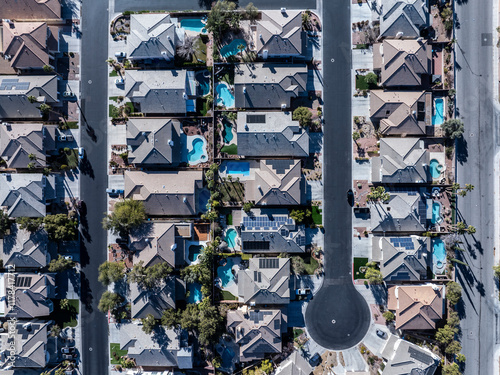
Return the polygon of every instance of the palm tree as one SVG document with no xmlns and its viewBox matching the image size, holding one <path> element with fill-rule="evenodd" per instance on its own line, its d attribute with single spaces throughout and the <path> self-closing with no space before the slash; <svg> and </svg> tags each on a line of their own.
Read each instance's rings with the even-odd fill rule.
<svg viewBox="0 0 500 375">
<path fill-rule="evenodd" d="M 186 36 L 182 45 L 180 45 L 177 49 L 177 53 L 182 59 L 187 60 L 191 60 L 193 56 L 194 55 L 196 59 L 195 48 L 194 44 L 196 37 Z"/>
<path fill-rule="evenodd" d="M 352 135 L 353 140 L 355 143 L 358 149 L 360 147 L 357 141 L 358 140 L 360 139 L 360 133 L 358 132 L 353 132 Z"/>
<path fill-rule="evenodd" d="M 51 110 L 52 109 L 51 106 L 45 103 L 42 103 L 39 108 L 39 109 L 42 113 L 43 114 L 48 114 Z"/>
<path fill-rule="evenodd" d="M 243 50 L 246 48 L 244 44 L 239 44 L 237 47 L 237 48 L 242 55 Z"/>
<path fill-rule="evenodd" d="M 27 98 L 30 103 L 34 103 L 37 102 L 37 98 L 34 96 L 28 96 Z"/>
</svg>

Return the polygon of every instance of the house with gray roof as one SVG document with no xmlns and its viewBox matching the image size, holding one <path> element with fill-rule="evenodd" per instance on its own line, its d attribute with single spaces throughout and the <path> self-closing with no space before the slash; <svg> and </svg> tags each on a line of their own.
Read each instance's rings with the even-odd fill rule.
<svg viewBox="0 0 500 375">
<path fill-rule="evenodd" d="M 389 347 L 384 348 L 383 357 L 388 360 L 383 371 L 382 375 L 404 375 L 409 374 L 430 375 L 434 374 L 439 364 L 439 358 L 429 350 L 404 340 L 400 339 L 395 339 L 396 341 L 394 345 L 388 345 Z"/>
<path fill-rule="evenodd" d="M 290 217 L 287 209 L 252 209 L 249 213 L 241 212 L 241 221 L 239 227 L 242 251 L 246 253 L 272 254 L 283 253 L 304 253 L 306 242 L 305 226 L 302 224 L 298 224 Z"/>
<path fill-rule="evenodd" d="M 125 171 L 125 198 L 143 201 L 148 215 L 153 216 L 192 216 L 198 214 L 198 192 L 203 186 L 203 172 L 195 170 L 175 171 Z"/>
<path fill-rule="evenodd" d="M 250 259 L 248 269 L 238 271 L 238 295 L 243 303 L 251 305 L 284 305 L 290 302 L 290 258 L 260 258 L 256 257 Z"/>
<path fill-rule="evenodd" d="M 36 319 L 28 322 L 17 321 L 14 333 L 6 332 L 0 334 L 1 347 L 0 348 L 0 368 L 4 368 L 10 366 L 15 369 L 26 369 L 30 368 L 37 369 L 43 369 L 47 365 L 48 359 L 48 327 L 50 323 Z M 11 346 L 16 355 L 12 358 L 10 355 Z"/>
<path fill-rule="evenodd" d="M 282 353 L 282 344 L 281 335 L 287 332 L 287 316 L 285 310 L 279 309 L 251 309 L 250 311 L 246 305 L 236 310 L 230 310 L 227 314 L 227 330 L 235 339 L 235 343 L 240 346 L 239 358 L 240 362 L 247 362 L 262 359 L 268 354 Z"/>
<path fill-rule="evenodd" d="M 186 332 L 172 329 L 163 329 L 161 338 L 154 337 L 153 335 L 145 333 L 140 325 L 130 323 L 120 324 L 118 339 L 117 342 L 120 346 L 120 350 L 126 350 L 128 357 L 134 360 L 138 368 L 157 371 L 179 369 L 191 369 L 193 366 L 193 354 L 192 347 L 187 345 L 187 336 Z"/>
<path fill-rule="evenodd" d="M 61 16 L 61 5 L 60 0 L 46 0 L 42 1 L 28 0 L 0 0 L 0 19 L 23 20 L 60 20 Z"/>
<path fill-rule="evenodd" d="M 3 282 L 5 295 L 1 299 L 0 310 L 3 316 L 10 317 L 15 317 L 18 319 L 28 319 L 44 317 L 48 317 L 53 310 L 53 303 L 50 299 L 55 298 L 55 274 L 11 273 L 0 274 L 0 278 Z M 9 293 L 14 289 L 14 299 L 10 298 Z"/>
<path fill-rule="evenodd" d="M 382 138 L 380 141 L 380 156 L 372 158 L 372 183 L 379 183 L 389 184 L 398 183 L 424 183 L 428 182 L 430 178 L 429 167 L 429 152 L 426 148 L 423 140 L 416 138 Z"/>
<path fill-rule="evenodd" d="M 185 115 L 187 111 L 187 101 L 191 93 L 186 70 L 127 70 L 125 74 L 125 96 L 139 108 L 138 112 L 140 112 L 151 115 L 156 114 L 158 115 L 173 114 Z"/>
<path fill-rule="evenodd" d="M 6 209 L 9 216 L 14 218 L 19 217 L 44 217 L 46 214 L 46 204 L 56 198 L 55 189 L 55 175 L 45 176 L 41 174 L 28 173 L 24 174 L 9 174 L 5 173 L 0 176 L 0 208 Z"/>
<path fill-rule="evenodd" d="M 284 361 L 280 363 L 279 367 L 275 371 L 275 375 L 309 375 L 313 370 L 309 363 L 305 359 L 298 350 L 294 350 Z"/>
<path fill-rule="evenodd" d="M 279 109 L 290 108 L 291 99 L 301 96 L 307 95 L 307 83 L 308 73 L 306 64 L 293 64 L 259 63 L 235 64 L 234 92 L 236 108 L 257 109 L 268 109 L 272 108 Z"/>
<path fill-rule="evenodd" d="M 430 265 L 431 253 L 431 239 L 428 237 L 410 236 L 406 237 L 388 237 L 374 236 L 372 239 L 372 259 L 380 262 L 380 270 L 386 282 L 409 281 L 418 281 L 427 279 L 427 270 Z"/>
<path fill-rule="evenodd" d="M 418 191 L 408 189 L 408 191 L 402 192 L 390 192 L 390 199 L 386 202 L 379 201 L 370 203 L 371 227 L 372 232 L 377 233 L 421 233 L 426 231 L 427 219 L 430 213 L 427 209 L 427 200 L 423 198 Z"/>
<path fill-rule="evenodd" d="M 176 25 L 171 22 L 170 14 L 132 14 L 130 17 L 130 33 L 127 37 L 127 58 L 132 60 L 155 59 L 164 59 L 169 61 L 174 58 L 176 51 L 176 47 L 179 41 L 176 31 Z"/>
<path fill-rule="evenodd" d="M 373 46 L 374 56 L 374 70 L 381 75 L 381 85 L 385 87 L 415 87 L 429 84 L 432 73 L 432 48 L 426 41 L 418 40 L 403 40 L 399 39 L 391 40 L 387 39 L 380 43 Z"/>
<path fill-rule="evenodd" d="M 33 76 L 21 75 L 5 75 L 0 77 L 0 120 L 40 119 L 42 115 L 39 109 L 40 105 L 44 103 L 52 106 L 58 102 L 57 80 L 57 76 L 53 75 Z M 36 97 L 36 102 L 32 103 L 27 99 L 31 97 Z"/>
<path fill-rule="evenodd" d="M 11 234 L 0 240 L 0 253 L 4 266 L 13 266 L 17 269 L 36 269 L 45 267 L 50 261 L 50 256 L 48 252 L 48 237 L 47 233 L 43 228 L 33 233 L 20 228 L 16 223 L 11 226 Z"/>
<path fill-rule="evenodd" d="M 175 309 L 176 305 L 176 282 L 175 277 L 168 277 L 160 282 L 159 285 L 151 289 L 143 287 L 137 283 L 130 283 L 130 290 L 131 314 L 131 319 L 140 319 L 145 318 L 151 313 L 156 319 L 160 319 L 164 310 L 171 308 Z"/>
<path fill-rule="evenodd" d="M 389 136 L 404 136 L 408 135 L 419 136 L 425 136 L 427 133 L 427 129 L 432 130 L 432 93 L 423 91 L 394 91 L 372 90 L 370 93 L 370 117 L 373 123 L 378 126 L 381 134 Z"/>
<path fill-rule="evenodd" d="M 305 52 L 307 48 L 307 40 L 302 29 L 302 11 L 296 10 L 287 10 L 283 11 L 279 10 L 265 10 L 261 11 L 261 19 L 251 23 L 243 20 L 242 25 L 252 37 L 253 43 L 250 49 L 256 52 L 259 57 L 264 58 L 301 57 Z"/>
<path fill-rule="evenodd" d="M 297 121 L 292 120 L 292 112 L 247 112 L 239 111 L 237 119 L 237 139 L 238 155 L 252 158 L 275 157 L 295 157 L 300 158 L 309 156 L 309 135 L 306 129 L 302 128 Z"/>
<path fill-rule="evenodd" d="M 157 118 L 153 119 L 145 118 L 130 118 L 127 123 L 127 145 L 129 150 L 128 157 L 129 162 L 135 165 L 148 166 L 177 166 L 181 161 L 183 147 L 183 143 L 181 139 L 182 129 L 180 121 L 172 119 L 167 119 Z"/>
<path fill-rule="evenodd" d="M 380 21 L 380 38 L 407 38 L 411 39 L 420 37 L 420 32 L 424 29 L 429 26 L 429 9 L 427 0 L 387 0 L 383 2 L 382 14 Z"/>
</svg>

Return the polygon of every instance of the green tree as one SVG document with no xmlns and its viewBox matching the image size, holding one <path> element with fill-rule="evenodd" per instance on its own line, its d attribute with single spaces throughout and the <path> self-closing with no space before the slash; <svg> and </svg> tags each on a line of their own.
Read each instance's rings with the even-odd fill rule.
<svg viewBox="0 0 500 375">
<path fill-rule="evenodd" d="M 28 96 L 27 98 L 30 103 L 32 103 L 32 104 L 37 102 L 37 100 L 38 102 L 37 97 L 33 96 Z"/>
<path fill-rule="evenodd" d="M 309 10 L 307 10 L 302 13 L 302 28 L 307 31 L 310 31 L 311 29 L 311 11 Z"/>
<path fill-rule="evenodd" d="M 60 326 L 55 324 L 55 325 L 52 326 L 50 330 L 50 335 L 53 337 L 58 337 L 60 335 L 61 331 L 61 330 Z"/>
<path fill-rule="evenodd" d="M 219 40 L 223 33 L 231 27 L 237 28 L 239 24 L 239 17 L 241 16 L 233 11 L 236 9 L 236 3 L 225 0 L 218 0 L 213 6 L 207 17 L 207 21 L 205 27 L 208 32 L 212 32 L 216 40 Z"/>
<path fill-rule="evenodd" d="M 243 210 L 247 213 L 249 213 L 254 206 L 254 203 L 249 201 L 247 202 L 245 202 L 243 206 Z"/>
<path fill-rule="evenodd" d="M 114 210 L 111 215 L 107 215 L 103 221 L 103 227 L 111 231 L 116 234 L 128 234 L 131 230 L 136 229 L 141 226 L 146 218 L 146 213 L 143 201 L 141 201 L 130 199 L 126 199 L 115 204 Z"/>
<path fill-rule="evenodd" d="M 116 309 L 121 305 L 123 301 L 123 297 L 119 294 L 108 291 L 105 291 L 102 295 L 98 305 L 98 309 L 102 312 L 112 311 Z"/>
<path fill-rule="evenodd" d="M 40 110 L 42 114 L 48 114 L 51 110 L 52 109 L 50 105 L 43 103 L 42 103 L 38 109 Z"/>
<path fill-rule="evenodd" d="M 266 374 L 270 374 L 273 370 L 274 369 L 272 364 L 267 358 L 266 360 L 262 361 L 260 369 Z"/>
<path fill-rule="evenodd" d="M 304 107 L 297 107 L 293 112 L 292 116 L 292 120 L 297 121 L 298 121 L 300 126 L 306 128 L 310 126 L 311 124 L 311 120 L 312 116 L 311 112 L 308 108 Z"/>
<path fill-rule="evenodd" d="M 42 218 L 17 217 L 19 218 L 16 218 L 16 222 L 18 225 L 20 229 L 26 230 L 32 233 L 33 233 L 37 231 L 42 228 L 43 220 L 43 218 Z"/>
<path fill-rule="evenodd" d="M 245 17 L 251 21 L 255 21 L 258 17 L 259 13 L 257 6 L 256 8 L 252 2 L 250 2 L 245 8 Z"/>
<path fill-rule="evenodd" d="M 161 320 L 162 325 L 170 329 L 173 328 L 177 327 L 180 323 L 181 315 L 179 311 L 175 309 L 168 309 L 163 311 L 162 315 Z"/>
<path fill-rule="evenodd" d="M 494 275 L 496 278 L 500 278 L 500 265 L 495 265 L 497 266 L 493 266 L 494 274 Z"/>
<path fill-rule="evenodd" d="M 111 283 L 117 282 L 123 279 L 125 271 L 125 264 L 122 262 L 111 262 L 107 261 L 99 266 L 99 273 L 98 280 L 106 286 L 107 286 Z"/>
<path fill-rule="evenodd" d="M 443 375 L 459 375 L 461 374 L 460 369 L 457 363 L 452 363 L 443 366 L 442 371 Z"/>
<path fill-rule="evenodd" d="M 185 310 L 182 311 L 180 321 L 181 328 L 187 331 L 192 331 L 198 329 L 199 321 L 199 317 L 200 313 L 196 304 L 188 304 Z"/>
<path fill-rule="evenodd" d="M 61 300 L 60 301 L 60 305 L 61 309 L 65 310 L 69 310 L 71 307 L 70 301 L 67 299 L 63 299 Z"/>
<path fill-rule="evenodd" d="M 370 72 L 365 75 L 365 82 L 369 84 L 369 85 L 373 85 L 377 84 L 378 80 L 378 76 L 374 73 L 372 72 Z"/>
<path fill-rule="evenodd" d="M 365 274 L 366 279 L 368 279 L 369 283 L 373 285 L 378 285 L 383 283 L 383 276 L 381 272 L 377 269 L 374 267 L 367 267 Z"/>
<path fill-rule="evenodd" d="M 455 340 L 448 344 L 445 350 L 446 353 L 451 355 L 455 355 L 459 353 L 460 352 L 462 348 L 459 342 Z"/>
<path fill-rule="evenodd" d="M 352 134 L 352 138 L 355 143 L 358 149 L 360 147 L 357 141 L 359 140 L 361 136 L 359 132 L 353 132 Z"/>
<path fill-rule="evenodd" d="M 66 258 L 59 254 L 57 259 L 52 259 L 49 264 L 48 268 L 49 272 L 61 272 L 63 271 L 74 267 L 74 262 L 70 259 Z"/>
<path fill-rule="evenodd" d="M 193 57 L 194 54 L 195 56 L 195 42 L 196 38 L 195 37 L 186 35 L 182 44 L 177 47 L 177 55 L 186 61 L 191 61 Z"/>
<path fill-rule="evenodd" d="M 445 345 L 449 344 L 453 340 L 456 333 L 457 333 L 457 329 L 446 324 L 443 328 L 439 328 L 436 333 L 435 338 L 440 344 Z"/>
<path fill-rule="evenodd" d="M 390 198 L 390 194 L 386 192 L 385 188 L 382 186 L 379 186 L 375 187 L 370 187 L 370 193 L 368 193 L 367 198 L 373 201 L 379 201 L 385 202 L 389 200 Z"/>
<path fill-rule="evenodd" d="M 155 318 L 152 314 L 148 314 L 146 317 L 146 318 L 141 319 L 142 325 L 142 330 L 147 334 L 151 334 L 157 325 L 157 322 Z"/>
<path fill-rule="evenodd" d="M 215 306 L 208 306 L 208 307 L 200 311 L 199 318 L 199 334 L 198 338 L 200 343 L 203 345 L 208 345 L 214 342 L 218 342 L 220 337 L 224 331 L 223 318 Z"/>
<path fill-rule="evenodd" d="M 456 361 L 460 363 L 465 363 L 466 360 L 466 356 L 465 355 L 460 353 L 456 355 Z"/>
<path fill-rule="evenodd" d="M 144 262 L 142 261 L 136 264 L 128 274 L 127 279 L 129 283 L 138 283 L 142 287 L 148 289 L 152 289 L 160 285 L 163 280 L 172 272 L 172 268 L 165 262 L 156 264 L 152 266 L 146 267 L 143 266 Z"/>
<path fill-rule="evenodd" d="M 302 223 L 311 216 L 311 211 L 309 210 L 295 209 L 291 211 L 289 216 L 298 224 Z"/>
<path fill-rule="evenodd" d="M 446 289 L 446 297 L 450 303 L 450 304 L 455 305 L 457 304 L 461 297 L 462 292 L 462 288 L 461 287 L 458 283 L 452 281 L 447 284 Z"/>
<path fill-rule="evenodd" d="M 299 256 L 293 256 L 291 259 L 292 272 L 296 275 L 301 275 L 306 273 L 305 262 L 303 258 Z"/>
<path fill-rule="evenodd" d="M 392 313 L 392 312 L 388 310 L 383 313 L 383 316 L 386 320 L 386 322 L 390 322 L 394 321 L 395 317 L 394 313 Z"/>
<path fill-rule="evenodd" d="M 77 220 L 71 218 L 66 214 L 58 214 L 54 215 L 48 215 L 43 218 L 44 227 L 48 234 L 50 240 L 57 241 L 68 241 L 77 239 L 78 229 L 78 224 Z"/>
<path fill-rule="evenodd" d="M 3 237 L 10 229 L 12 224 L 12 220 L 8 217 L 10 216 L 5 212 L 6 211 L 0 210 L 0 237 Z"/>
<path fill-rule="evenodd" d="M 456 139 L 462 137 L 464 130 L 464 125 L 462 121 L 458 119 L 449 119 L 442 124 L 441 127 L 443 129 L 445 137 L 452 139 Z"/>
<path fill-rule="evenodd" d="M 52 66 L 48 65 L 44 65 L 43 68 L 44 72 L 49 73 L 54 71 L 54 68 Z"/>
<path fill-rule="evenodd" d="M 451 327 L 458 327 L 458 326 L 460 323 L 460 319 L 458 313 L 455 311 L 451 311 L 447 319 L 447 324 Z"/>
</svg>

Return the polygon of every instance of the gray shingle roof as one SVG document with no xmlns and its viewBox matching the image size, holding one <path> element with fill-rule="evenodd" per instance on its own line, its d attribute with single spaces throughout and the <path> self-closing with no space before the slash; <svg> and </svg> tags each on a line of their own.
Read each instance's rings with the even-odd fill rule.
<svg viewBox="0 0 500 375">
<path fill-rule="evenodd" d="M 402 38 L 418 38 L 420 35 L 420 30 L 428 26 L 429 22 L 428 4 L 427 0 L 389 0 L 384 1 L 380 27 L 380 37 L 395 37 L 402 34 Z"/>
<path fill-rule="evenodd" d="M 145 267 L 164 262 L 167 262 L 171 267 L 175 268 L 176 264 L 176 253 L 180 252 L 184 252 L 184 246 L 178 246 L 175 234 L 176 231 L 175 224 L 164 222 L 148 222 L 143 225 L 140 230 L 133 233 L 130 238 L 130 244 L 129 248 L 134 252 L 133 263 L 137 264 L 142 261 Z"/>
<path fill-rule="evenodd" d="M 46 159 L 44 143 L 44 135 L 46 131 L 43 124 L 10 124 L 2 123 L 0 126 L 0 157 L 6 161 L 8 168 L 27 168 L 29 163 L 34 163 L 36 167 L 44 167 L 46 164 Z M 29 157 L 30 153 L 34 155 L 36 159 L 32 160 Z"/>
<path fill-rule="evenodd" d="M 152 314 L 156 319 L 160 319 L 164 310 L 171 308 L 175 308 L 175 277 L 167 277 L 158 287 L 151 289 L 146 289 L 142 288 L 136 283 L 130 284 L 131 316 L 133 319 L 142 318 L 146 318 L 147 314 Z"/>
<path fill-rule="evenodd" d="M 45 0 L 41 2 L 32 0 L 0 0 L 0 19 L 11 19 L 15 20 L 20 19 L 27 20 L 25 19 L 36 20 L 56 20 L 61 18 L 61 5 L 59 0 Z"/>
<path fill-rule="evenodd" d="M 10 65 L 15 69 L 40 69 L 49 64 L 49 56 L 47 46 L 48 29 L 46 23 L 42 22 L 13 22 L 11 23 L 4 23 L 3 32 L 3 49 L 4 56 L 10 56 Z"/>
<path fill-rule="evenodd" d="M 438 360 L 433 353 L 429 351 L 409 342 L 400 339 L 395 345 L 392 357 L 388 360 L 382 375 L 400 375 L 404 374 L 433 375 L 437 368 Z"/>
<path fill-rule="evenodd" d="M 19 319 L 28 319 L 49 316 L 53 309 L 53 304 L 50 299 L 55 297 L 55 274 L 4 274 L 4 282 L 6 295 L 10 287 L 9 282 L 9 278 L 14 278 L 15 292 L 15 302 L 10 310 L 9 299 L 5 298 L 6 312 L 5 317 L 14 316 Z"/>
<path fill-rule="evenodd" d="M 308 375 L 312 372 L 312 368 L 309 364 L 300 353 L 298 350 L 294 350 L 291 355 L 286 358 L 275 371 L 275 375 Z"/>
<path fill-rule="evenodd" d="M 12 265 L 19 269 L 26 268 L 40 268 L 45 267 L 48 263 L 48 253 L 47 248 L 48 240 L 48 236 L 44 229 L 41 229 L 34 233 L 31 233 L 26 230 L 19 229 L 17 224 L 14 224 L 11 228 L 11 235 L 4 237 L 4 239 L 0 241 L 1 257 L 5 266 Z"/>
</svg>

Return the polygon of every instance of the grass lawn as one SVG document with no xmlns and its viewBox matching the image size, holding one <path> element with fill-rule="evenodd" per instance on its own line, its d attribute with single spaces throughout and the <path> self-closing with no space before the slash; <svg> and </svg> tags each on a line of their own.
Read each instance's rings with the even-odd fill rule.
<svg viewBox="0 0 500 375">
<path fill-rule="evenodd" d="M 116 343 L 110 343 L 110 354 L 111 364 L 116 365 L 120 364 L 120 359 L 122 356 L 126 356 L 129 352 L 126 350 L 120 350 L 120 344 Z M 112 354 L 114 353 L 115 355 Z"/>
<path fill-rule="evenodd" d="M 363 90 L 375 89 L 378 87 L 377 84 L 370 84 L 366 82 L 365 76 L 361 75 L 356 75 L 356 89 Z"/>
<path fill-rule="evenodd" d="M 309 257 L 304 258 L 305 266 L 306 273 L 309 275 L 313 275 L 315 270 L 318 268 L 319 264 L 317 260 L 312 257 L 309 256 Z"/>
<path fill-rule="evenodd" d="M 112 104 L 109 104 L 109 117 L 115 118 L 120 116 L 120 111 L 118 107 Z"/>
<path fill-rule="evenodd" d="M 368 45 L 366 44 L 357 44 L 355 48 L 356 49 L 368 49 Z"/>
<path fill-rule="evenodd" d="M 194 44 L 194 49 L 195 53 L 193 54 L 192 61 L 194 63 L 199 63 L 198 59 L 202 60 L 206 63 L 207 58 L 206 54 L 207 48 L 206 44 L 205 44 L 200 36 L 198 36 L 195 41 Z"/>
<path fill-rule="evenodd" d="M 78 167 L 78 150 L 76 149 L 69 149 L 68 153 L 64 152 L 58 155 L 59 156 L 54 156 L 51 160 L 51 164 L 53 168 L 57 169 L 61 169 L 61 166 L 65 165 L 70 169 L 74 169 Z"/>
<path fill-rule="evenodd" d="M 238 300 L 238 298 L 231 293 L 227 291 L 222 290 L 220 291 L 221 295 L 221 300 Z"/>
<path fill-rule="evenodd" d="M 241 182 L 233 181 L 226 181 L 220 184 L 220 192 L 222 196 L 222 202 L 243 202 L 245 194 L 244 190 L 244 186 Z"/>
<path fill-rule="evenodd" d="M 113 96 L 115 97 L 109 97 L 109 101 L 110 100 L 117 102 L 118 102 L 118 96 Z"/>
<path fill-rule="evenodd" d="M 298 338 L 304 331 L 303 330 L 298 328 L 294 328 L 293 331 L 293 335 L 294 339 Z"/>
<path fill-rule="evenodd" d="M 232 214 L 228 214 L 226 217 L 226 224 L 228 225 L 232 225 L 233 223 L 233 221 Z"/>
<path fill-rule="evenodd" d="M 118 72 L 117 71 L 113 69 L 109 74 L 109 77 L 114 77 L 118 76 Z"/>
<path fill-rule="evenodd" d="M 249 253 L 245 254 L 241 254 L 241 259 L 244 260 L 248 260 L 252 258 L 252 254 L 248 254 Z"/>
<path fill-rule="evenodd" d="M 79 128 L 78 123 L 78 121 L 71 121 L 73 122 L 68 122 L 66 123 L 69 129 L 77 129 Z"/>
<path fill-rule="evenodd" d="M 234 85 L 234 70 L 230 70 L 220 77 L 219 80 L 223 81 L 229 84 L 230 85 Z"/>
<path fill-rule="evenodd" d="M 365 273 L 361 273 L 359 269 L 360 267 L 364 267 L 368 262 L 368 258 L 354 258 L 353 270 L 354 272 L 354 279 L 364 279 L 365 277 Z"/>
<path fill-rule="evenodd" d="M 323 224 L 322 219 L 322 210 L 317 206 L 312 206 L 311 211 L 311 217 L 315 225 L 321 225 Z"/>
<path fill-rule="evenodd" d="M 60 300 L 53 300 L 54 304 L 54 310 L 51 315 L 56 323 L 62 328 L 71 327 L 76 327 L 79 308 L 79 300 L 75 299 L 70 299 L 69 301 L 70 305 L 69 309 L 63 310 L 60 305 Z"/>
<path fill-rule="evenodd" d="M 221 152 L 224 152 L 230 155 L 237 155 L 237 145 L 235 144 L 230 144 L 232 145 L 227 145 L 222 147 L 221 150 Z"/>
<path fill-rule="evenodd" d="M 130 112 L 128 113 L 134 113 L 135 109 L 133 103 L 131 102 L 127 102 L 126 101 L 125 106 L 129 108 Z"/>
</svg>

